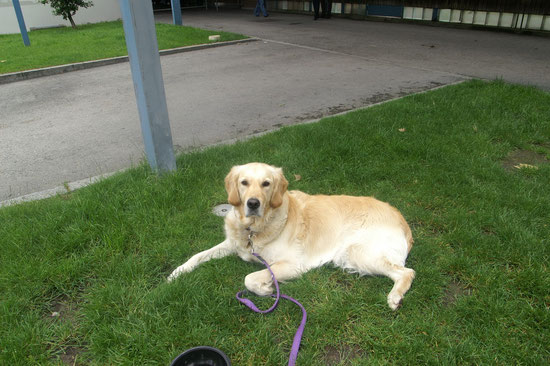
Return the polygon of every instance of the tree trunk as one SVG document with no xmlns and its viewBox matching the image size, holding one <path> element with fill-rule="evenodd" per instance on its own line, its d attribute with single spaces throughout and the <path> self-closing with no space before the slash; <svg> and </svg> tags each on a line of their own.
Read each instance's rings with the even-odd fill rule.
<svg viewBox="0 0 550 366">
<path fill-rule="evenodd" d="M 70 22 L 73 29 L 76 29 L 77 27 L 70 13 L 68 13 L 67 16 Z"/>
</svg>

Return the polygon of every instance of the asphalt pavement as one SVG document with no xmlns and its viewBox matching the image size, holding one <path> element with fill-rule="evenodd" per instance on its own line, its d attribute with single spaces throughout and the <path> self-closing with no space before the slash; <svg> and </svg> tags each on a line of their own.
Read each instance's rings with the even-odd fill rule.
<svg viewBox="0 0 550 366">
<path fill-rule="evenodd" d="M 161 61 L 174 144 L 177 151 L 220 143 L 311 120 L 471 78 L 500 79 L 550 90 L 550 43 L 548 38 L 510 33 L 331 18 L 314 21 L 312 16 L 275 13 L 266 18 L 253 16 L 250 10 L 184 10 L 183 19 L 185 25 L 240 33 L 256 37 L 258 41 L 162 56 Z M 143 144 L 129 63 L 115 64 L 0 85 L 0 201 L 63 186 L 68 182 L 81 181 L 130 167 L 144 160 Z M 157 21 L 170 22 L 170 13 L 156 13 Z"/>
</svg>

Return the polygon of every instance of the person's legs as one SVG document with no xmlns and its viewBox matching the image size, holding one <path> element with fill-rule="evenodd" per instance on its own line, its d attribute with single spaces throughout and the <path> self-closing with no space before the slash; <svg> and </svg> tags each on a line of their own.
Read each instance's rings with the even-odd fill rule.
<svg viewBox="0 0 550 366">
<path fill-rule="evenodd" d="M 266 8 L 265 0 L 258 0 L 258 2 L 260 5 L 260 9 L 264 17 L 267 17 L 268 15 Z"/>
<path fill-rule="evenodd" d="M 312 0 L 313 4 L 314 12 L 314 20 L 317 20 L 319 17 L 319 12 L 320 0 Z"/>
<path fill-rule="evenodd" d="M 325 0 L 326 7 L 325 18 L 329 18 L 331 17 L 332 7 L 333 0 Z"/>
</svg>

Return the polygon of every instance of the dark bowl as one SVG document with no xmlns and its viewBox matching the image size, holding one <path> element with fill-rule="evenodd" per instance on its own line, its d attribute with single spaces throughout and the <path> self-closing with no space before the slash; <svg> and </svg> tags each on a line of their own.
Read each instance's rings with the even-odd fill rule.
<svg viewBox="0 0 550 366">
<path fill-rule="evenodd" d="M 229 359 L 222 351 L 212 347 L 204 346 L 199 346 L 187 350 L 178 356 L 171 364 L 171 366 L 231 366 L 231 363 Z"/>
</svg>

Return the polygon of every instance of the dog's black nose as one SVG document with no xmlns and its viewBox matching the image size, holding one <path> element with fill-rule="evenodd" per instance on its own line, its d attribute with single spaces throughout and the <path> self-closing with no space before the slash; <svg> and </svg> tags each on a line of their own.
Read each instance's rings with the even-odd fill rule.
<svg viewBox="0 0 550 366">
<path fill-rule="evenodd" d="M 253 210 L 258 209 L 260 205 L 260 201 L 258 199 L 254 198 L 250 198 L 249 200 L 248 198 L 247 204 L 248 208 L 252 209 Z"/>
</svg>

